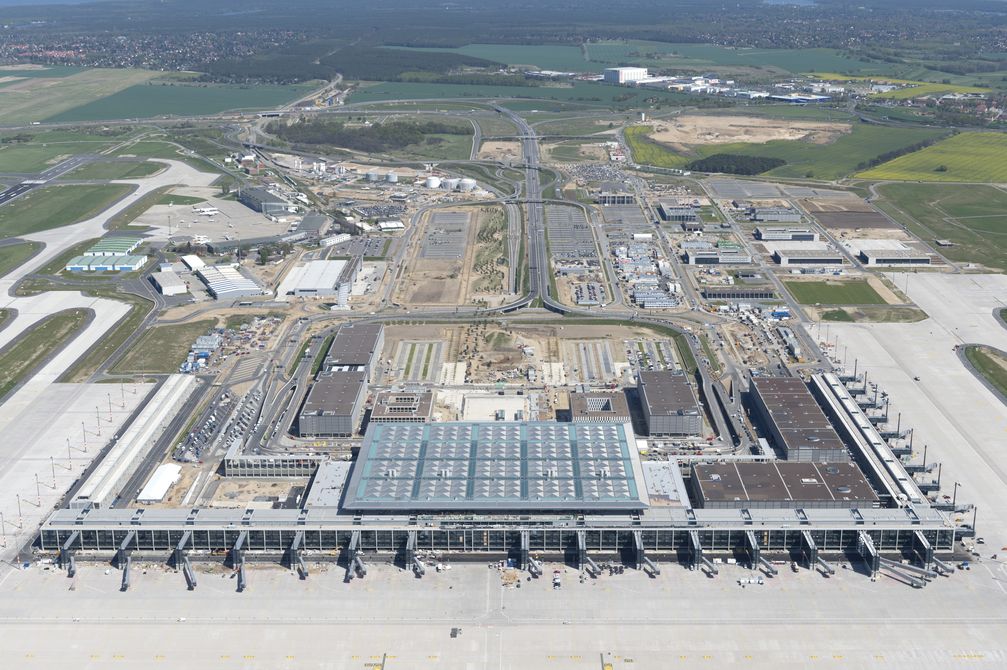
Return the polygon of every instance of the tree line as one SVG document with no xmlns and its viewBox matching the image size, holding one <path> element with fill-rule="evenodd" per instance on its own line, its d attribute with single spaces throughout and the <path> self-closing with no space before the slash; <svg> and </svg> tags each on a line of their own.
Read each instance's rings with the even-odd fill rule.
<svg viewBox="0 0 1007 670">
<path fill-rule="evenodd" d="M 300 120 L 290 126 L 281 121 L 274 121 L 266 126 L 267 132 L 291 144 L 314 145 L 327 145 L 344 148 L 359 152 L 382 153 L 421 143 L 432 135 L 470 135 L 474 132 L 471 127 L 432 121 L 420 123 L 395 121 L 371 126 L 349 127 L 339 121 L 329 120 Z"/>
</svg>

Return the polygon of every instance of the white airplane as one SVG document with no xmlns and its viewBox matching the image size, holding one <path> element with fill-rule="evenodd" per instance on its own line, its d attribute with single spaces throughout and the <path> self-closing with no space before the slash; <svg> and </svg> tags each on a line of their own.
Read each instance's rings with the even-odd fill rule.
<svg viewBox="0 0 1007 670">
<path fill-rule="evenodd" d="M 211 208 L 194 208 L 194 212 L 201 215 L 208 216 L 213 216 L 219 213 L 219 209 L 210 207 Z"/>
</svg>

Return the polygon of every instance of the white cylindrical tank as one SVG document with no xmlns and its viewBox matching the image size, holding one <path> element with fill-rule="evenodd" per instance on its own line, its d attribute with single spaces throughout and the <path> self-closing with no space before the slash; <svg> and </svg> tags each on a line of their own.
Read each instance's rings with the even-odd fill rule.
<svg viewBox="0 0 1007 670">
<path fill-rule="evenodd" d="M 388 172 L 385 178 L 387 183 L 398 183 L 398 177 L 397 173 L 393 172 Z"/>
<path fill-rule="evenodd" d="M 441 187 L 442 182 L 440 178 L 436 176 L 428 176 L 425 180 L 424 184 L 426 188 L 436 189 Z"/>
<path fill-rule="evenodd" d="M 474 191 L 477 187 L 477 183 L 474 179 L 468 178 L 464 178 L 460 180 L 458 188 L 462 191 Z"/>
<path fill-rule="evenodd" d="M 374 171 L 366 173 L 366 180 L 369 182 L 376 182 L 380 180 L 380 175 L 377 171 Z"/>
<path fill-rule="evenodd" d="M 442 181 L 442 186 L 448 190 L 453 191 L 458 189 L 461 180 L 457 178 L 449 178 Z"/>
</svg>

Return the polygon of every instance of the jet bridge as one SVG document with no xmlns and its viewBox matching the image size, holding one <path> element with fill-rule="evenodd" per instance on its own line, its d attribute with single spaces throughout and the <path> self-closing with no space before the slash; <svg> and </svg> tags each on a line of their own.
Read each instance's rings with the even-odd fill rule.
<svg viewBox="0 0 1007 670">
<path fill-rule="evenodd" d="M 245 552 L 244 545 L 247 539 L 247 531 L 242 530 L 231 549 L 231 563 L 237 573 L 237 592 L 243 592 L 247 586 L 247 581 L 245 563 Z"/>
<path fill-rule="evenodd" d="M 425 575 L 425 567 L 416 555 L 417 535 L 416 531 L 409 531 L 407 537 L 405 552 L 405 557 L 406 563 L 412 567 L 414 574 L 418 577 Z"/>
<path fill-rule="evenodd" d="M 703 548 L 699 538 L 698 531 L 693 530 L 689 532 L 689 538 L 692 555 L 692 569 L 699 569 L 704 566 L 709 570 L 710 574 L 716 575 L 719 574 L 718 568 L 708 559 L 704 555 Z"/>
<path fill-rule="evenodd" d="M 80 533 L 74 530 L 60 548 L 59 557 L 60 565 L 67 570 L 67 576 L 71 578 L 75 576 L 76 572 L 76 565 L 74 551 L 80 540 Z"/>
<path fill-rule="evenodd" d="M 880 566 L 881 557 L 876 548 L 871 537 L 864 531 L 860 531 L 858 535 L 858 554 L 867 562 L 872 580 L 876 579 Z"/>
<path fill-rule="evenodd" d="M 361 534 L 359 530 L 352 530 L 351 537 L 347 553 L 347 573 L 346 577 L 347 581 L 351 580 L 355 576 L 365 577 L 367 573 L 367 569 L 360 555 L 360 546 Z"/>
<path fill-rule="evenodd" d="M 633 530 L 633 539 L 636 561 L 636 568 L 642 570 L 644 565 L 652 571 L 652 575 L 660 575 L 660 568 L 645 555 L 645 550 L 642 539 L 642 531 L 638 530 Z"/>
<path fill-rule="evenodd" d="M 189 590 L 194 590 L 198 584 L 188 556 L 187 550 L 192 538 L 192 531 L 186 530 L 173 551 L 173 563 L 176 570 L 181 570 L 186 580 L 187 586 Z"/>
<path fill-rule="evenodd" d="M 819 554 L 817 545 L 809 530 L 802 530 L 801 535 L 802 556 L 807 562 L 808 569 L 814 569 L 816 565 L 822 569 L 827 575 L 835 575 L 835 568 L 823 559 Z"/>
<path fill-rule="evenodd" d="M 761 555 L 761 549 L 755 536 L 754 531 L 748 529 L 745 533 L 746 543 L 748 547 L 750 555 L 750 565 L 753 570 L 761 565 L 771 575 L 777 575 L 778 571 L 776 567 L 771 564 L 768 560 Z"/>
<path fill-rule="evenodd" d="M 577 546 L 578 568 L 586 570 L 594 576 L 601 575 L 601 570 L 593 560 L 588 556 L 586 548 L 586 534 L 584 530 L 578 530 L 576 534 L 577 540 Z"/>
<path fill-rule="evenodd" d="M 117 550 L 115 560 L 116 564 L 122 571 L 122 577 L 120 590 L 124 592 L 130 588 L 130 576 L 132 559 L 131 555 L 136 536 L 135 530 L 130 530 L 120 544 Z"/>
<path fill-rule="evenodd" d="M 913 535 L 913 551 L 919 558 L 923 568 L 929 570 L 934 561 L 934 551 L 930 543 L 920 530 L 916 530 Z"/>
<path fill-rule="evenodd" d="M 288 557 L 290 568 L 296 568 L 300 579 L 303 580 L 307 578 L 309 574 L 302 552 L 303 550 L 304 530 L 297 530 L 288 550 Z"/>
</svg>

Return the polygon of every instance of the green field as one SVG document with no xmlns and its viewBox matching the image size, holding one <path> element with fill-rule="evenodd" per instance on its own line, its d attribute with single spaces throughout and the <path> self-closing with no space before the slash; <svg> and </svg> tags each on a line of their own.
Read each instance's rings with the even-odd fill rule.
<svg viewBox="0 0 1007 670">
<path fill-rule="evenodd" d="M 0 172 L 38 173 L 78 154 L 94 153 L 108 147 L 111 143 L 106 141 L 78 142 L 72 141 L 51 143 L 34 140 L 27 144 L 14 144 L 0 145 Z"/>
<path fill-rule="evenodd" d="M 75 108 L 100 103 L 124 90 L 157 77 L 159 73 L 148 70 L 102 69 L 82 69 L 76 72 L 66 71 L 62 76 L 43 78 L 29 78 L 23 81 L 11 83 L 3 87 L 3 103 L 0 107 L 0 124 L 18 124 L 49 120 L 62 115 Z M 4 76 L 24 76 L 19 72 L 5 72 Z"/>
<path fill-rule="evenodd" d="M 85 381 L 106 362 L 113 353 L 132 335 L 137 332 L 153 305 L 150 301 L 132 294 L 122 293 L 112 289 L 88 289 L 87 295 L 112 299 L 127 303 L 131 307 L 126 316 L 118 322 L 114 329 L 108 332 L 91 347 L 88 352 L 60 377 L 59 382 L 79 383 Z"/>
<path fill-rule="evenodd" d="M 597 65 L 587 62 L 581 48 L 577 46 L 553 45 L 510 45 L 488 44 L 471 44 L 460 48 L 421 48 L 408 50 L 443 52 L 454 53 L 493 61 L 514 66 L 534 66 L 538 68 L 569 72 L 592 72 L 598 70 Z"/>
<path fill-rule="evenodd" d="M 829 144 L 817 144 L 805 141 L 776 140 L 761 144 L 751 143 L 737 143 L 694 145 L 689 147 L 691 154 L 679 153 L 668 147 L 654 142 L 647 137 L 649 126 L 635 126 L 626 129 L 625 136 L 637 163 L 668 168 L 682 168 L 692 160 L 716 154 L 732 154 L 783 159 L 787 164 L 764 173 L 768 176 L 791 178 L 839 179 L 854 173 L 858 167 L 882 154 L 941 136 L 942 130 L 907 128 L 892 128 L 863 124 L 854 124 L 850 132 L 842 135 Z"/>
<path fill-rule="evenodd" d="M 471 156 L 472 135 L 432 134 L 426 136 L 425 142 L 410 145 L 388 152 L 398 157 L 407 158 L 416 158 L 428 160 L 466 160 Z"/>
<path fill-rule="evenodd" d="M 978 372 L 992 385 L 997 388 L 1002 397 L 1007 397 L 1007 359 L 999 352 L 986 347 L 978 346 L 968 346 L 965 351 L 966 357 Z"/>
<path fill-rule="evenodd" d="M 917 152 L 900 157 L 859 174 L 861 178 L 877 180 L 997 183 L 1007 182 L 1007 135 L 997 133 L 967 132 L 956 135 Z"/>
<path fill-rule="evenodd" d="M 50 122 L 89 121 L 128 118 L 148 118 L 166 116 L 188 116 L 214 114 L 232 110 L 250 110 L 268 108 L 284 104 L 306 95 L 315 87 L 308 85 L 240 85 L 176 83 L 172 84 L 154 82 L 135 85 L 101 98 L 45 118 Z"/>
<path fill-rule="evenodd" d="M 800 304 L 809 305 L 821 304 L 826 305 L 882 305 L 886 304 L 883 298 L 864 280 L 840 281 L 824 281 L 784 281 L 786 288 Z"/>
<path fill-rule="evenodd" d="M 5 276 L 37 253 L 44 246 L 40 243 L 34 242 L 23 242 L 4 246 L 0 246 L 0 277 Z"/>
<path fill-rule="evenodd" d="M 148 158 L 158 158 L 175 160 L 183 162 L 203 172 L 220 173 L 220 169 L 204 160 L 186 153 L 186 149 L 168 140 L 143 140 L 129 144 L 118 149 L 113 154 L 117 156 L 134 156 Z M 218 154 L 222 157 L 225 152 L 222 148 Z"/>
<path fill-rule="evenodd" d="M 142 178 L 149 176 L 165 168 L 165 164 L 153 162 L 131 162 L 101 161 L 86 164 L 66 175 L 66 179 L 79 180 L 116 180 Z"/>
<path fill-rule="evenodd" d="M 577 82 L 571 85 L 565 85 L 528 87 L 397 82 L 386 82 L 362 87 L 350 95 L 350 103 L 361 103 L 398 99 L 470 98 L 491 99 L 521 98 L 546 102 L 576 103 L 585 106 L 625 109 L 651 105 L 650 101 L 657 102 L 686 104 L 695 100 L 684 94 L 620 87 L 588 82 Z M 545 105 L 533 105 L 533 108 L 545 109 Z"/>
<path fill-rule="evenodd" d="M 47 317 L 32 327 L 12 344 L 6 347 L 0 354 L 0 398 L 5 397 L 34 370 L 44 363 L 47 358 L 59 350 L 88 320 L 89 310 L 67 310 Z"/>
<path fill-rule="evenodd" d="M 12 237 L 60 227 L 86 220 L 99 214 L 133 190 L 133 186 L 125 184 L 104 185 L 77 185 L 49 186 L 33 190 L 0 208 L 0 237 Z"/>
<path fill-rule="evenodd" d="M 994 186 L 980 185 L 898 183 L 881 185 L 876 189 L 882 198 L 874 202 L 884 211 L 905 225 L 920 238 L 931 243 L 938 239 L 949 239 L 955 246 L 938 249 L 940 253 L 952 261 L 977 263 L 996 270 L 1007 271 L 1007 192 Z"/>
<path fill-rule="evenodd" d="M 112 373 L 172 373 L 177 371 L 180 365 L 184 362 L 192 344 L 198 336 L 204 335 L 217 324 L 215 319 L 208 319 L 185 324 L 154 327 L 144 333 L 112 369 Z"/>
<path fill-rule="evenodd" d="M 154 203 L 160 205 L 181 206 L 190 206 L 199 204 L 205 202 L 204 198 L 168 193 L 163 195 Z"/>
</svg>

